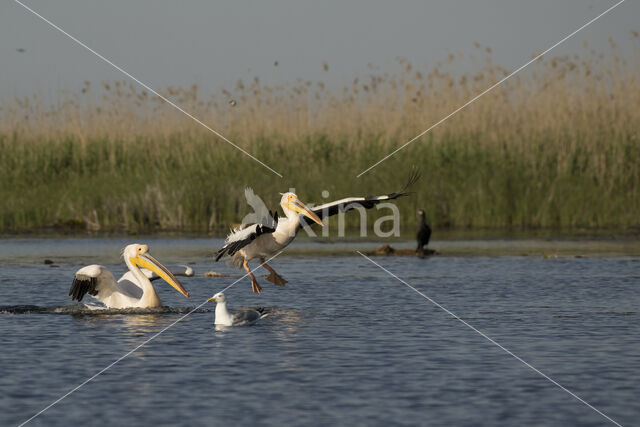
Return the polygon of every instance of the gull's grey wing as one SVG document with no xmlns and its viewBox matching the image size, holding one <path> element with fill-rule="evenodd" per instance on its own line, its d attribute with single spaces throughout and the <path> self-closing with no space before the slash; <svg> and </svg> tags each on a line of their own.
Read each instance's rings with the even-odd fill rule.
<svg viewBox="0 0 640 427">
<path fill-rule="evenodd" d="M 360 207 L 367 209 L 371 209 L 377 204 L 384 201 L 393 200 L 410 194 L 405 191 L 421 177 L 420 171 L 414 168 L 406 184 L 398 191 L 389 194 L 377 196 L 355 197 L 351 197 L 331 202 L 316 206 L 311 209 L 321 220 L 327 217 L 335 215 L 341 212 L 345 212 Z M 300 219 L 301 223 L 309 225 L 316 223 L 308 218 L 301 215 Z"/>
<path fill-rule="evenodd" d="M 233 326 L 241 326 L 250 325 L 254 323 L 260 319 L 261 315 L 258 311 L 250 309 L 245 310 L 241 310 L 233 314 Z"/>
</svg>

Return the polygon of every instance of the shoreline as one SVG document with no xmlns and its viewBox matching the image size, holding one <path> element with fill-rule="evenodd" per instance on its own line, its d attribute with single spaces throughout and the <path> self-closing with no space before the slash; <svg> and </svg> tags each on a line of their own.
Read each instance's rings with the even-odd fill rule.
<svg viewBox="0 0 640 427">
<path fill-rule="evenodd" d="M 134 241 L 149 244 L 159 259 L 170 259 L 173 263 L 210 262 L 215 265 L 212 258 L 216 249 L 223 244 L 223 239 L 205 236 L 193 237 L 173 237 L 149 235 L 130 237 L 45 237 L 21 237 L 0 239 L 0 264 L 15 263 L 41 264 L 45 259 L 53 259 L 57 263 L 119 263 L 121 247 Z M 535 257 L 553 259 L 608 257 L 640 257 L 640 240 L 632 236 L 621 238 L 608 238 L 602 236 L 597 238 L 579 237 L 463 239 L 442 240 L 438 237 L 430 242 L 426 249 L 437 251 L 435 255 L 424 257 L 424 262 L 429 262 L 429 258 L 456 257 Z M 371 240 L 353 239 L 321 241 L 305 237 L 296 240 L 282 253 L 281 258 L 300 257 L 348 256 L 359 256 L 357 251 L 378 258 L 417 258 L 414 253 L 415 245 L 413 240 L 405 239 Z M 394 251 L 382 251 L 380 247 L 388 244 Z"/>
</svg>

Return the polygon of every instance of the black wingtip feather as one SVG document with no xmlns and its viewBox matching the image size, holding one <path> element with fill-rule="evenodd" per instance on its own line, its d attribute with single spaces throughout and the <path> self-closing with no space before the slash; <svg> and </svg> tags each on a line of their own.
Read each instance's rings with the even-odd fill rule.
<svg viewBox="0 0 640 427">
<path fill-rule="evenodd" d="M 87 293 L 93 296 L 98 295 L 97 286 L 97 278 L 93 277 L 81 278 L 76 277 L 73 282 L 69 294 L 73 300 L 81 301 Z"/>
<path fill-rule="evenodd" d="M 408 181 L 400 192 L 400 193 L 404 193 L 407 189 L 418 181 L 421 177 L 421 172 L 419 168 L 418 168 L 414 165 L 412 168 L 410 176 Z"/>
<path fill-rule="evenodd" d="M 225 254 L 227 248 L 225 247 L 224 247 L 217 251 L 216 255 L 215 262 L 218 262 Z"/>
<path fill-rule="evenodd" d="M 411 172 L 408 180 L 406 184 L 402 188 L 402 189 L 396 192 L 389 195 L 389 197 L 393 199 L 409 195 L 410 194 L 407 190 L 418 181 L 421 177 L 421 173 L 420 169 L 415 166 L 412 166 Z"/>
<path fill-rule="evenodd" d="M 227 243 L 217 252 L 216 261 L 220 260 L 226 253 L 230 256 L 234 255 L 241 249 L 254 240 L 259 236 L 266 233 L 271 233 L 275 232 L 277 224 L 277 211 L 275 217 L 275 223 L 272 228 L 266 225 L 258 224 L 255 231 L 247 236 L 247 238 Z"/>
</svg>

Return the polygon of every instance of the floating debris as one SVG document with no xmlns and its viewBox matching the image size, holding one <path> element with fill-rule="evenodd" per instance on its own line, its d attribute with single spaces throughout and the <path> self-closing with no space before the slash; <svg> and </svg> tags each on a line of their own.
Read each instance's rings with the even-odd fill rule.
<svg viewBox="0 0 640 427">
<path fill-rule="evenodd" d="M 414 250 L 410 249 L 396 249 L 391 246 L 387 244 L 385 244 L 378 247 L 375 251 L 371 251 L 366 253 L 367 255 L 384 256 L 417 256 L 421 258 L 425 256 L 437 255 L 440 254 L 436 251 L 431 249 L 424 249 L 422 253 L 418 253 Z"/>
<path fill-rule="evenodd" d="M 417 256 L 421 258 L 427 256 L 438 255 L 438 252 L 432 249 L 424 249 L 422 253 L 418 253 L 412 249 L 395 249 L 389 245 L 383 245 L 377 247 L 375 251 L 368 253 L 368 255 L 391 256 Z"/>
<path fill-rule="evenodd" d="M 229 277 L 229 275 L 228 274 L 220 273 L 213 271 L 207 271 L 204 275 L 204 277 Z"/>
<path fill-rule="evenodd" d="M 378 255 L 383 255 L 387 256 L 395 254 L 396 250 L 389 245 L 385 244 L 377 248 L 376 249 L 375 253 Z"/>
</svg>

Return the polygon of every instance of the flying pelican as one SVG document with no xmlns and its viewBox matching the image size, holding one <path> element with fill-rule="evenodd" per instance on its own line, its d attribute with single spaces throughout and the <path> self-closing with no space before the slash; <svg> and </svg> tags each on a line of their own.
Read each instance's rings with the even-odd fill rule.
<svg viewBox="0 0 640 427">
<path fill-rule="evenodd" d="M 182 294 L 188 298 L 189 294 L 173 275 L 161 264 L 148 253 L 148 245 L 132 244 L 125 247 L 123 251 L 123 258 L 132 276 L 124 275 L 117 283 L 111 272 L 106 268 L 100 265 L 91 265 L 81 268 L 76 272 L 72 286 L 69 293 L 73 300 L 81 301 L 87 293 L 110 308 L 143 308 L 160 307 L 162 304 L 150 280 L 141 269 L 146 269 L 156 274 Z"/>
<path fill-rule="evenodd" d="M 420 174 L 417 170 L 413 170 L 408 181 L 402 189 L 396 192 L 384 195 L 363 197 L 351 197 L 323 204 L 315 207 L 309 208 L 299 200 L 296 194 L 289 192 L 283 194 L 280 204 L 285 214 L 285 218 L 278 219 L 277 213 L 265 222 L 251 224 L 243 228 L 236 228 L 227 236 L 224 246 L 217 251 L 215 261 L 219 260 L 226 255 L 230 256 L 232 264 L 238 267 L 243 267 L 250 277 L 253 292 L 261 293 L 261 288 L 248 265 L 249 261 L 259 257 L 262 266 L 271 273 L 265 278 L 276 285 L 283 286 L 288 282 L 265 262 L 265 257 L 272 257 L 291 243 L 302 226 L 314 223 L 324 226 L 322 219 L 360 207 L 370 209 L 378 203 L 399 198 L 408 194 L 406 190 L 419 179 Z"/>
<path fill-rule="evenodd" d="M 247 309 L 230 313 L 227 307 L 227 301 L 224 293 L 220 292 L 207 300 L 208 301 L 214 301 L 217 303 L 215 311 L 215 317 L 214 324 L 221 326 L 248 326 L 253 324 L 263 317 L 263 314 L 256 310 L 251 309 Z"/>
</svg>

